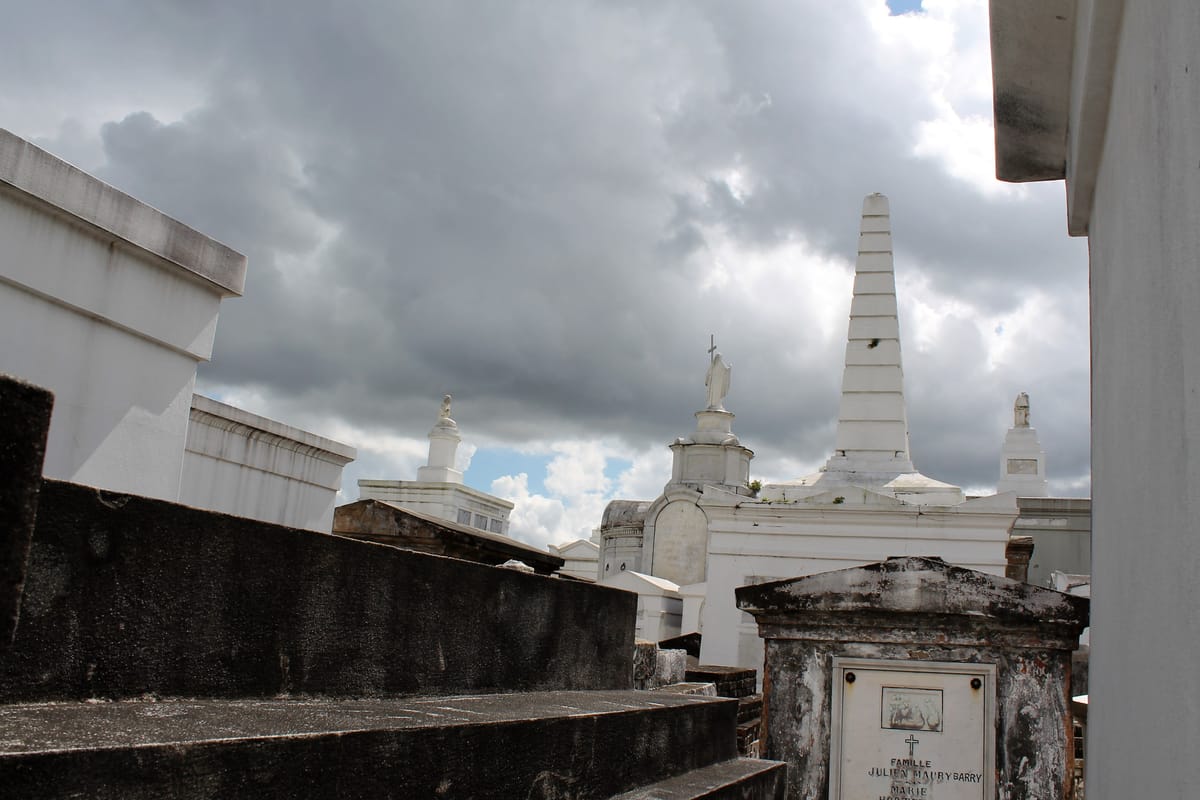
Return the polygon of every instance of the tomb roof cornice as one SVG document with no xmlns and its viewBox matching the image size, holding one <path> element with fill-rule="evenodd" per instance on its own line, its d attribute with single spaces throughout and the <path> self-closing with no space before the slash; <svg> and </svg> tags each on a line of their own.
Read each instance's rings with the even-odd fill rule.
<svg viewBox="0 0 1200 800">
<path fill-rule="evenodd" d="M 1088 624 L 1088 600 L 1037 586 L 952 565 L 936 558 L 905 556 L 857 567 L 736 589 L 738 608 L 766 619 L 806 618 L 815 613 L 850 617 L 879 612 L 961 616 L 1003 624 L 1060 624 L 1080 630 Z"/>
<path fill-rule="evenodd" d="M 154 208 L 111 186 L 8 131 L 0 128 L 0 189 L 30 200 L 78 224 L 82 224 L 156 257 L 217 289 L 223 298 L 243 294 L 247 264 L 245 256 Z"/>
</svg>

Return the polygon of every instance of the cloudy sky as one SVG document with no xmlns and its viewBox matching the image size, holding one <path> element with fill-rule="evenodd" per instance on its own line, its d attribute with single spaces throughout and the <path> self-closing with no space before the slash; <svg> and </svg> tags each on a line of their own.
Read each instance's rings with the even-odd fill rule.
<svg viewBox="0 0 1200 800">
<path fill-rule="evenodd" d="M 986 0 L 885 1 L 451 0 L 408 2 L 41 0 L 9 10 L 0 31 L 0 124 L 249 256 L 246 295 L 222 306 L 214 359 L 200 370 L 198 390 L 357 446 L 342 493 L 353 501 L 358 478 L 410 479 L 423 461 L 442 393 L 452 393 L 471 485 L 515 500 L 512 533 L 539 545 L 589 535 L 608 499 L 656 497 L 671 472 L 667 442 L 690 431 L 702 402 L 710 333 L 733 368 L 734 431 L 756 453 L 751 476 L 770 483 L 811 473 L 831 454 L 861 199 L 875 190 L 891 197 L 913 459 L 924 473 L 981 492 L 993 487 L 1015 393 L 1029 391 L 1055 494 L 1086 496 L 1090 491 L 1086 242 L 1066 237 L 1062 184 L 1009 186 L 994 181 Z"/>
</svg>

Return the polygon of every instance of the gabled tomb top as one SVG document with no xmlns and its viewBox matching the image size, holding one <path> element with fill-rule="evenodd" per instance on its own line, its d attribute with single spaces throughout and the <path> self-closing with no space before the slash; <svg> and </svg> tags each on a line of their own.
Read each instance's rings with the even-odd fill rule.
<svg viewBox="0 0 1200 800">
<path fill-rule="evenodd" d="M 739 588 L 736 593 L 739 610 L 776 619 L 811 613 L 859 614 L 866 612 L 965 616 L 1012 624 L 1030 623 L 1066 625 L 1083 629 L 1088 623 L 1089 605 L 1086 599 L 1002 577 L 951 565 L 938 558 L 906 556 L 856 567 Z"/>
</svg>

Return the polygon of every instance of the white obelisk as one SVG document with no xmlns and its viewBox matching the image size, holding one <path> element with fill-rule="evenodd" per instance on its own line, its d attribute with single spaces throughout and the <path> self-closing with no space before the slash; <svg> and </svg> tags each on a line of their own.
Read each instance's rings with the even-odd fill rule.
<svg viewBox="0 0 1200 800">
<path fill-rule="evenodd" d="M 903 378 L 888 198 L 877 193 L 865 197 L 861 224 L 834 454 L 827 463 L 826 471 L 881 473 L 913 473 L 915 469 L 910 458 L 908 428 L 903 386 Z"/>
</svg>

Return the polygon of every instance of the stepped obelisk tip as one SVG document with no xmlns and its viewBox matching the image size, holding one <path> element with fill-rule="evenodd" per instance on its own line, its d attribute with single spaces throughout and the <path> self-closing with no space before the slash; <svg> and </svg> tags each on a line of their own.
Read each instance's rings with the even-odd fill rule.
<svg viewBox="0 0 1200 800">
<path fill-rule="evenodd" d="M 885 195 L 874 193 L 864 198 L 849 325 L 834 456 L 828 461 L 827 470 L 870 472 L 915 472 L 910 459 L 893 263 L 889 202 Z"/>
</svg>

